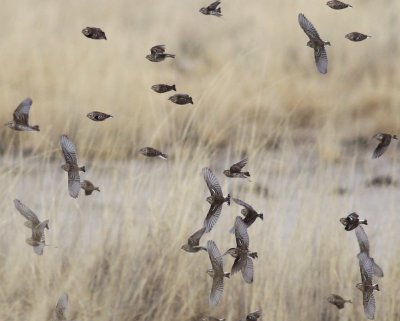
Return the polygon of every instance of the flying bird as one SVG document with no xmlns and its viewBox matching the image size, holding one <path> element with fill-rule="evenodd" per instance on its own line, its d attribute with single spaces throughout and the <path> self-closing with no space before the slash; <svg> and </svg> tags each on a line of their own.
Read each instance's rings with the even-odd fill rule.
<svg viewBox="0 0 400 321">
<path fill-rule="evenodd" d="M 200 240 L 203 235 L 204 235 L 205 231 L 205 227 L 204 227 L 192 234 L 187 241 L 187 244 L 185 244 L 180 248 L 183 250 L 190 253 L 196 253 L 202 250 L 206 251 L 208 250 L 204 247 L 199 245 Z"/>
<path fill-rule="evenodd" d="M 398 140 L 398 137 L 395 135 L 388 134 L 384 133 L 379 133 L 375 135 L 372 137 L 376 139 L 381 142 L 378 145 L 375 149 L 372 156 L 373 159 L 379 158 L 387 149 L 390 144 L 392 139 Z"/>
<path fill-rule="evenodd" d="M 91 39 L 100 40 L 102 39 L 107 40 L 106 36 L 103 30 L 99 28 L 95 27 L 87 27 L 82 30 L 83 35 Z"/>
<path fill-rule="evenodd" d="M 334 305 L 339 309 L 343 309 L 345 307 L 345 303 L 352 303 L 352 301 L 351 300 L 347 300 L 336 294 L 331 294 L 327 299 L 328 302 Z"/>
<path fill-rule="evenodd" d="M 325 45 L 330 45 L 330 42 L 323 41 L 320 37 L 317 31 L 311 22 L 301 13 L 298 16 L 298 21 L 301 27 L 306 34 L 310 39 L 307 43 L 307 47 L 308 46 L 314 49 L 314 54 L 316 66 L 320 73 L 325 74 L 327 73 L 328 60 L 325 48 Z"/>
<path fill-rule="evenodd" d="M 345 226 L 345 230 L 348 231 L 350 231 L 354 229 L 361 224 L 368 225 L 366 218 L 365 220 L 359 219 L 359 215 L 356 213 L 354 212 L 343 218 L 340 218 L 340 222 Z"/>
<path fill-rule="evenodd" d="M 338 0 L 331 0 L 326 3 L 330 8 L 337 10 L 343 9 L 348 7 L 352 8 L 352 6 L 348 4 L 342 2 Z"/>
<path fill-rule="evenodd" d="M 243 167 L 247 165 L 248 159 L 247 157 L 234 164 L 228 169 L 223 172 L 225 176 L 232 178 L 248 178 L 250 177 L 250 173 L 248 171 L 244 172 L 242 172 Z"/>
<path fill-rule="evenodd" d="M 174 85 L 160 84 L 156 84 L 151 87 L 152 90 L 158 93 L 163 93 L 171 91 L 176 91 L 176 86 Z"/>
<path fill-rule="evenodd" d="M 31 238 L 26 238 L 26 243 L 33 247 L 33 251 L 38 255 L 43 255 L 43 253 L 44 247 L 48 244 L 45 244 L 45 238 L 44 229 L 48 227 L 48 224 L 49 220 L 42 221 L 39 225 L 32 227 L 32 234 Z"/>
<path fill-rule="evenodd" d="M 143 148 L 142 148 L 138 151 L 143 155 L 149 157 L 159 157 L 165 160 L 167 160 L 167 155 L 158 150 L 155 149 L 151 147 L 145 147 Z"/>
<path fill-rule="evenodd" d="M 202 321 L 224 321 L 227 319 L 223 318 L 219 319 L 214 317 L 208 316 L 204 316 L 206 317 L 203 317 L 199 320 Z"/>
<path fill-rule="evenodd" d="M 223 269 L 223 259 L 218 248 L 217 247 L 214 241 L 210 240 L 207 243 L 207 249 L 211 263 L 212 269 L 207 270 L 208 275 L 213 278 L 212 288 L 209 297 L 209 306 L 215 306 L 219 303 L 222 298 L 224 289 L 224 277 L 230 278 L 230 273 L 225 273 Z"/>
<path fill-rule="evenodd" d="M 202 169 L 203 176 L 211 195 L 211 196 L 207 197 L 207 202 L 211 205 L 204 222 L 205 231 L 206 233 L 210 232 L 213 227 L 216 223 L 221 213 L 223 203 L 226 202 L 230 206 L 230 193 L 224 198 L 221 187 L 216 177 L 212 172 L 210 168 L 206 167 Z"/>
<path fill-rule="evenodd" d="M 29 125 L 29 112 L 32 104 L 32 100 L 31 98 L 27 98 L 21 102 L 16 109 L 13 114 L 13 120 L 6 123 L 5 125 L 12 129 L 19 131 L 39 131 L 39 127 L 38 125 L 34 125 L 34 126 Z"/>
<path fill-rule="evenodd" d="M 241 200 L 233 197 L 233 201 L 237 204 L 244 207 L 241 211 L 241 213 L 244 217 L 243 221 L 247 227 L 248 228 L 254 223 L 257 218 L 259 218 L 263 221 L 263 213 L 258 213 L 252 206 Z M 234 227 L 229 231 L 234 234 L 235 228 L 235 227 Z"/>
<path fill-rule="evenodd" d="M 203 7 L 198 11 L 205 15 L 213 15 L 219 17 L 221 17 L 222 16 L 220 7 L 217 7 L 220 5 L 221 1 L 216 1 L 207 6 L 208 7 Z"/>
<path fill-rule="evenodd" d="M 346 33 L 345 38 L 346 38 L 351 41 L 355 42 L 359 42 L 364 40 L 372 36 L 367 35 L 357 32 L 352 32 L 347 34 Z"/>
<path fill-rule="evenodd" d="M 55 309 L 55 313 L 57 321 L 63 321 L 67 320 L 67 314 L 69 302 L 68 294 L 67 293 L 63 293 L 59 298 L 56 305 Z"/>
<path fill-rule="evenodd" d="M 68 173 L 68 185 L 69 195 L 74 198 L 78 197 L 81 187 L 80 180 L 79 171 L 85 172 L 85 166 L 80 167 L 77 162 L 76 149 L 75 144 L 69 139 L 67 135 L 62 135 L 60 138 L 60 144 L 64 157 L 66 163 L 60 167 Z"/>
<path fill-rule="evenodd" d="M 153 46 L 150 50 L 151 54 L 146 56 L 147 59 L 152 62 L 160 62 L 165 60 L 165 58 L 175 58 L 175 55 L 173 54 L 169 54 L 165 53 L 165 45 L 155 45 L 157 46 Z"/>
<path fill-rule="evenodd" d="M 257 310 L 257 311 L 250 313 L 246 316 L 246 321 L 257 321 L 257 319 L 261 317 L 262 313 L 262 311 L 261 310 Z"/>
<path fill-rule="evenodd" d="M 19 200 L 18 199 L 14 199 L 14 203 L 15 207 L 19 212 L 22 216 L 23 216 L 28 220 L 23 224 L 27 227 L 31 229 L 41 224 L 42 223 L 38 218 L 36 214 Z M 48 223 L 47 225 L 46 223 L 45 228 L 49 229 Z"/>
<path fill-rule="evenodd" d="M 94 111 L 89 113 L 88 112 L 87 117 L 90 119 L 94 121 L 103 121 L 109 118 L 113 118 L 114 117 L 110 115 L 102 112 Z"/>
<path fill-rule="evenodd" d="M 192 97 L 186 94 L 176 94 L 172 96 L 167 99 L 169 100 L 176 104 L 182 105 L 189 104 L 193 104 L 193 102 Z"/>
<path fill-rule="evenodd" d="M 92 194 L 95 190 L 99 192 L 101 192 L 100 191 L 99 187 L 96 187 L 92 182 L 88 180 L 85 180 L 80 183 L 81 184 L 81 188 L 85 191 L 85 195 L 88 196 Z"/>
</svg>

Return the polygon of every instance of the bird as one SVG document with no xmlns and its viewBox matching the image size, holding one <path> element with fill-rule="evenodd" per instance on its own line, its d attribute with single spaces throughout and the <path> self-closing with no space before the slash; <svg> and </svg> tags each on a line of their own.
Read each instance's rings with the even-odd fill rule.
<svg viewBox="0 0 400 321">
<path fill-rule="evenodd" d="M 327 299 L 328 302 L 334 305 L 339 309 L 343 309 L 345 305 L 345 303 L 352 303 L 352 301 L 351 300 L 347 300 L 336 294 L 331 294 Z"/>
<path fill-rule="evenodd" d="M 32 228 L 37 226 L 42 223 L 38 218 L 36 214 L 19 200 L 18 199 L 14 199 L 14 203 L 15 207 L 19 212 L 21 215 L 25 217 L 28 221 L 25 222 L 24 225 L 29 228 L 32 229 Z M 49 229 L 48 223 L 47 225 L 46 223 L 45 228 Z"/>
<path fill-rule="evenodd" d="M 363 252 L 358 254 L 360 269 L 361 279 L 361 283 L 357 283 L 356 286 L 363 294 L 363 301 L 364 313 L 368 320 L 373 320 L 375 316 L 376 305 L 373 290 L 380 291 L 378 284 L 373 284 L 373 267 L 371 261 L 366 253 Z"/>
<path fill-rule="evenodd" d="M 219 303 L 222 298 L 224 289 L 224 277 L 229 278 L 231 273 L 225 273 L 223 269 L 223 259 L 218 248 L 217 247 L 214 241 L 210 240 L 207 243 L 207 250 L 211 262 L 212 268 L 207 270 L 208 275 L 213 278 L 212 288 L 209 297 L 209 306 L 215 306 Z"/>
<path fill-rule="evenodd" d="M 183 250 L 190 253 L 196 253 L 202 250 L 207 251 L 207 248 L 200 246 L 199 245 L 200 240 L 203 235 L 205 231 L 205 227 L 202 227 L 201 229 L 197 231 L 192 235 L 188 238 L 187 243 L 188 244 L 184 244 L 181 248 Z"/>
<path fill-rule="evenodd" d="M 225 176 L 232 178 L 248 178 L 250 177 L 250 173 L 248 171 L 244 172 L 242 172 L 242 168 L 247 165 L 248 159 L 247 157 L 234 164 L 228 169 L 223 172 Z"/>
<path fill-rule="evenodd" d="M 88 113 L 86 116 L 90 119 L 94 121 L 103 121 L 109 118 L 113 118 L 114 117 L 110 115 L 102 112 L 96 111 L 95 111 Z"/>
<path fill-rule="evenodd" d="M 352 8 L 352 6 L 348 4 L 342 2 L 338 0 L 331 0 L 326 3 L 330 8 L 337 10 L 343 9 L 348 7 Z"/>
<path fill-rule="evenodd" d="M 398 140 L 398 137 L 395 135 L 388 134 L 384 133 L 379 133 L 375 135 L 372 137 L 376 139 L 380 142 L 375 149 L 372 156 L 373 159 L 379 158 L 387 149 L 390 144 L 392 139 Z"/>
<path fill-rule="evenodd" d="M 17 131 L 40 131 L 38 124 L 33 126 L 29 125 L 29 113 L 32 103 L 32 99 L 30 98 L 26 98 L 20 103 L 16 109 L 13 114 L 13 120 L 6 123 L 5 125 L 12 129 L 16 130 Z"/>
<path fill-rule="evenodd" d="M 151 87 L 152 90 L 158 93 L 163 93 L 171 91 L 171 90 L 176 91 L 176 87 L 174 83 L 174 85 L 160 84 L 156 84 Z"/>
<path fill-rule="evenodd" d="M 263 221 L 263 213 L 258 213 L 252 206 L 241 200 L 233 197 L 233 201 L 237 204 L 244 207 L 241 211 L 241 214 L 245 217 L 243 220 L 247 227 L 248 228 L 254 223 L 257 218 L 259 218 Z M 231 227 L 233 228 L 229 231 L 234 234 L 235 228 L 236 227 Z"/>
<path fill-rule="evenodd" d="M 325 48 L 325 45 L 331 45 L 330 42 L 323 41 L 320 37 L 317 31 L 313 25 L 301 12 L 298 16 L 298 21 L 301 27 L 306 34 L 310 39 L 307 43 L 307 47 L 308 46 L 314 49 L 314 53 L 315 61 L 318 71 L 323 74 L 327 73 L 328 60 L 327 55 Z"/>
<path fill-rule="evenodd" d="M 220 6 L 221 1 L 216 1 L 205 7 L 200 8 L 199 12 L 200 12 L 205 15 L 212 15 L 217 17 L 221 17 L 222 16 L 220 7 L 218 8 L 219 4 Z"/>
<path fill-rule="evenodd" d="M 158 150 L 155 149 L 151 147 L 145 147 L 143 148 L 142 148 L 138 151 L 143 155 L 149 157 L 159 157 L 165 160 L 167 160 L 167 155 Z"/>
<path fill-rule="evenodd" d="M 165 58 L 175 58 L 175 55 L 173 54 L 169 54 L 165 53 L 165 45 L 155 45 L 157 46 L 153 46 L 150 50 L 151 54 L 146 56 L 147 59 L 152 62 L 160 62 L 165 60 Z"/>
<path fill-rule="evenodd" d="M 35 226 L 32 227 L 32 234 L 31 238 L 27 238 L 26 241 L 27 244 L 33 247 L 33 251 L 38 255 L 43 255 L 43 253 L 44 247 L 48 244 L 45 244 L 45 238 L 44 229 L 49 226 L 48 225 L 49 220 L 46 220 Z"/>
<path fill-rule="evenodd" d="M 372 257 L 370 257 L 370 252 L 369 241 L 366 233 L 360 224 L 359 226 L 355 228 L 355 232 L 357 240 L 359 245 L 360 251 L 360 253 L 364 253 L 368 256 L 371 261 L 373 270 L 373 275 L 379 277 L 383 277 L 384 275 L 383 271 L 380 266 L 376 263 Z"/>
<path fill-rule="evenodd" d="M 340 218 L 340 222 L 345 226 L 345 230 L 348 231 L 350 231 L 354 229 L 361 224 L 368 225 L 368 223 L 366 219 L 362 220 L 363 219 L 359 219 L 359 215 L 355 212 L 351 213 L 347 216 L 348 217 Z"/>
<path fill-rule="evenodd" d="M 68 185 L 69 195 L 74 198 L 78 197 L 80 189 L 81 189 L 79 171 L 86 172 L 85 166 L 78 166 L 76 152 L 76 147 L 74 143 L 69 139 L 67 135 L 61 135 L 60 140 L 60 144 L 64 157 L 66 163 L 60 167 L 68 173 Z"/>
<path fill-rule="evenodd" d="M 245 320 L 248 321 L 255 321 L 259 318 L 261 317 L 262 313 L 262 311 L 261 310 L 257 310 L 257 311 L 250 313 L 247 315 Z"/>
<path fill-rule="evenodd" d="M 351 41 L 355 42 L 359 42 L 364 40 L 372 36 L 367 35 L 357 32 L 352 32 L 347 34 L 346 33 L 345 38 L 346 38 Z"/>
<path fill-rule="evenodd" d="M 57 321 L 62 321 L 67 320 L 67 313 L 69 302 L 69 298 L 67 293 L 63 293 L 59 298 L 56 305 L 55 310 L 56 317 Z"/>
<path fill-rule="evenodd" d="M 85 180 L 80 183 L 81 187 L 85 192 L 85 195 L 88 196 L 92 194 L 95 190 L 99 192 L 101 192 L 100 191 L 99 187 L 94 186 L 94 185 L 91 181 L 87 180 Z"/>
<path fill-rule="evenodd" d="M 82 31 L 83 35 L 91 39 L 100 40 L 102 39 L 107 40 L 105 33 L 102 29 L 95 27 L 85 27 Z"/>
<path fill-rule="evenodd" d="M 193 102 L 192 97 L 186 94 L 176 94 L 172 96 L 167 99 L 169 100 L 176 104 L 182 105 L 189 104 L 193 104 Z"/>
<path fill-rule="evenodd" d="M 229 254 L 236 259 L 235 260 L 231 270 L 231 276 L 240 271 L 245 282 L 251 284 L 253 281 L 254 268 L 253 265 L 253 259 L 258 258 L 257 252 L 249 252 L 249 237 L 247 231 L 247 227 L 242 218 L 238 216 L 235 220 L 235 235 L 237 247 L 228 249 L 224 255 Z"/>
<path fill-rule="evenodd" d="M 206 317 L 203 317 L 199 320 L 202 321 L 223 321 L 227 320 L 225 318 L 221 318 L 221 319 L 209 316 L 204 316 Z"/>
<path fill-rule="evenodd" d="M 213 173 L 210 168 L 206 167 L 202 169 L 203 176 L 211 195 L 211 196 L 207 197 L 207 202 L 211 205 L 204 221 L 204 227 L 206 228 L 205 232 L 207 233 L 210 232 L 213 227 L 216 223 L 221 213 L 223 203 L 226 202 L 230 206 L 230 194 L 227 195 L 227 197 L 224 197 L 221 187 L 217 179 Z"/>
</svg>

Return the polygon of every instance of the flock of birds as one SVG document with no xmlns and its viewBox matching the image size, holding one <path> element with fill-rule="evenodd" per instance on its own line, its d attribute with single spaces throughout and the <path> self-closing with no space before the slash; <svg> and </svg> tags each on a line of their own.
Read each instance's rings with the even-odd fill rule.
<svg viewBox="0 0 400 321">
<path fill-rule="evenodd" d="M 211 194 L 206 199 L 210 206 L 202 227 L 191 235 L 181 248 L 188 253 L 207 252 L 212 266 L 206 272 L 213 279 L 209 299 L 209 306 L 215 306 L 221 301 L 224 290 L 224 279 L 241 271 L 244 282 L 251 284 L 254 279 L 254 261 L 258 256 L 257 252 L 251 252 L 249 248 L 249 237 L 247 229 L 255 222 L 257 218 L 263 220 L 263 214 L 256 211 L 252 206 L 237 198 L 231 198 L 235 203 L 242 207 L 241 213 L 243 217 L 237 216 L 230 232 L 235 234 L 236 242 L 236 247 L 229 248 L 223 255 L 213 240 L 208 240 L 206 247 L 200 245 L 200 241 L 204 234 L 210 232 L 216 224 L 221 213 L 224 202 L 230 205 L 231 195 L 224 196 L 220 184 L 210 168 L 206 167 L 202 169 L 204 179 Z M 367 220 L 361 220 L 355 212 L 339 220 L 345 227 L 346 231 L 354 230 L 360 249 L 358 256 L 361 280 L 356 286 L 363 294 L 363 303 L 365 315 L 368 319 L 374 319 L 376 306 L 374 294 L 374 290 L 379 291 L 379 285 L 374 283 L 374 277 L 383 277 L 382 269 L 378 266 L 370 255 L 368 238 L 361 224 L 367 225 Z M 91 195 L 93 191 L 101 191 L 91 181 L 85 180 L 81 181 L 80 172 L 86 172 L 85 166 L 78 166 L 76 146 L 67 135 L 60 135 L 60 145 L 65 162 L 61 167 L 68 174 L 68 189 L 70 197 L 77 198 L 81 189 L 85 190 L 85 195 Z M 49 220 L 40 221 L 37 215 L 19 200 L 15 199 L 14 204 L 19 213 L 27 219 L 24 225 L 31 230 L 31 237 L 26 239 L 26 243 L 33 247 L 33 251 L 38 255 L 42 255 L 46 245 L 44 229 L 49 229 Z M 319 72 L 326 73 L 328 61 L 324 46 L 331 44 L 322 40 L 313 25 L 301 12 L 298 17 L 299 24 L 310 39 L 307 45 L 314 49 L 315 59 Z M 19 131 L 39 131 L 39 125 L 29 125 L 29 112 L 32 105 L 32 98 L 27 98 L 18 105 L 13 114 L 13 120 L 5 124 L 10 128 Z M 250 173 L 243 170 L 249 159 L 244 158 L 223 172 L 226 177 L 249 179 Z M 379 142 L 373 153 L 372 158 L 378 158 L 384 153 L 393 139 L 398 139 L 396 135 L 380 133 L 374 136 Z M 165 53 L 165 45 L 157 45 L 151 48 L 150 54 L 145 57 L 152 62 L 160 62 L 168 58 L 175 58 L 174 54 Z M 68 294 L 63 293 L 56 304 L 55 313 L 57 320 L 67 320 Z M 96 27 L 87 27 L 82 30 L 83 35 L 92 39 L 107 39 L 104 31 Z M 207 7 L 201 8 L 200 12 L 206 15 L 222 16 L 219 6 L 221 2 L 217 0 Z M 144 147 L 138 151 L 148 157 L 158 157 L 167 160 L 166 154 L 152 147 Z M 192 98 L 186 94 L 175 94 L 168 99 L 179 105 L 193 104 Z M 333 293 L 327 300 L 341 310 L 346 304 L 353 302 Z M 94 110 L 86 115 L 91 121 L 103 121 L 114 116 Z M 150 88 L 158 93 L 163 93 L 176 90 L 175 85 L 157 84 Z M 230 272 L 224 272 L 223 257 L 228 254 L 235 259 Z M 328 6 L 334 9 L 343 9 L 351 6 L 337 0 L 327 1 Z M 346 35 L 347 40 L 360 41 L 370 37 L 359 33 L 353 32 Z M 247 315 L 246 321 L 256 321 L 261 315 L 261 309 Z M 213 317 L 203 317 L 201 321 L 221 321 L 226 319 L 217 319 Z"/>
</svg>

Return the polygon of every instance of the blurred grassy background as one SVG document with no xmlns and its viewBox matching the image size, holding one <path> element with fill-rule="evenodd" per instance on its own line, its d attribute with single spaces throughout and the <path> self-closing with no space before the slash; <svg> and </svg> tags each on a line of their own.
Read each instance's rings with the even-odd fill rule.
<svg viewBox="0 0 400 321">
<path fill-rule="evenodd" d="M 29 121 L 42 127 L 40 133 L 19 133 L 0 127 L 0 178 L 6 188 L 0 191 L 0 209 L 3 214 L 0 259 L 0 320 L 49 320 L 59 294 L 69 292 L 72 318 L 83 320 L 189 320 L 206 314 L 236 320 L 255 309 L 264 309 L 264 320 L 352 320 L 362 318 L 361 294 L 354 286 L 360 280 L 356 255 L 358 251 L 355 236 L 342 230 L 338 219 L 354 210 L 367 218 L 372 255 L 385 271 L 385 277 L 379 281 L 382 291 L 377 294 L 377 320 L 398 320 L 398 269 L 399 219 L 397 213 L 399 193 L 395 184 L 385 187 L 367 187 L 365 183 L 377 175 L 389 175 L 395 179 L 399 174 L 395 144 L 380 160 L 370 161 L 373 145 L 358 144 L 358 137 L 369 138 L 377 132 L 395 132 L 399 125 L 400 83 L 398 57 L 399 4 L 393 1 L 352 3 L 354 10 L 333 11 L 322 1 L 250 1 L 232 0 L 222 3 L 223 18 L 202 16 L 197 10 L 209 3 L 202 1 L 80 1 L 60 3 L 48 0 L 15 2 L 4 0 L 0 15 L 0 59 L 3 63 L 0 79 L 0 116 L 4 123 L 10 119 L 19 102 L 28 96 L 34 99 Z M 250 228 L 251 248 L 259 253 L 254 285 L 245 285 L 239 275 L 226 282 L 226 290 L 222 303 L 215 309 L 208 309 L 208 295 L 212 280 L 204 273 L 209 266 L 207 254 L 192 255 L 179 250 L 187 237 L 200 227 L 208 209 L 205 199 L 207 191 L 200 172 L 203 166 L 210 166 L 219 178 L 224 190 L 248 202 L 265 214 L 264 222 L 258 221 Z M 103 192 L 74 200 L 67 195 L 66 175 L 59 167 L 62 163 L 58 140 L 61 133 L 67 133 L 77 145 L 80 164 L 87 164 L 88 172 L 83 176 L 98 185 Z M 18 198 L 43 218 L 50 218 L 47 242 L 59 248 L 46 248 L 44 257 L 37 257 L 23 240 L 30 236 L 23 219 L 13 207 L 13 198 Z M 312 50 L 306 46 L 307 39 L 297 22 L 298 12 L 303 12 L 317 28 L 322 38 L 333 43 L 328 49 L 329 71 L 326 76 L 316 72 Z M 224 208 L 219 223 L 202 241 L 214 239 L 222 252 L 235 243 L 228 231 L 240 209 L 234 205 Z M 181 107 L 168 102 L 169 94 L 158 94 L 149 89 L 155 83 L 176 84 L 178 91 L 192 95 L 195 105 Z M 225 179 L 220 172 L 244 155 L 248 155 L 252 182 Z M 163 44 L 178 58 L 155 64 L 143 58 L 154 44 Z M 153 146 L 170 155 L 170 161 L 144 160 L 136 152 L 143 146 Z M 353 299 L 354 304 L 339 312 L 325 301 L 331 292 Z M 87 26 L 101 27 L 107 34 L 107 42 L 85 39 L 80 30 Z M 84 116 L 93 109 L 113 114 L 115 119 L 102 123 L 93 123 Z M 365 42 L 351 43 L 343 37 L 350 31 L 359 31 L 373 36 Z M 226 259 L 226 270 L 230 269 L 232 259 Z M 335 193 L 339 187 L 345 195 Z"/>
</svg>

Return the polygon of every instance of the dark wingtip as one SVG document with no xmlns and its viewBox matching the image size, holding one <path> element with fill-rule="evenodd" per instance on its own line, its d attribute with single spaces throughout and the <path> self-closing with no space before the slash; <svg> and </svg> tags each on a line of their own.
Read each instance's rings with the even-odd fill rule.
<svg viewBox="0 0 400 321">
<path fill-rule="evenodd" d="M 231 197 L 229 193 L 227 196 L 227 203 L 230 207 L 230 205 L 231 201 L 230 203 Z"/>
<path fill-rule="evenodd" d="M 33 129 L 37 131 L 40 131 L 39 125 L 35 125 L 34 127 L 33 125 Z"/>
<path fill-rule="evenodd" d="M 176 91 L 176 86 L 174 85 L 176 84 L 172 85 L 172 90 Z"/>
</svg>

